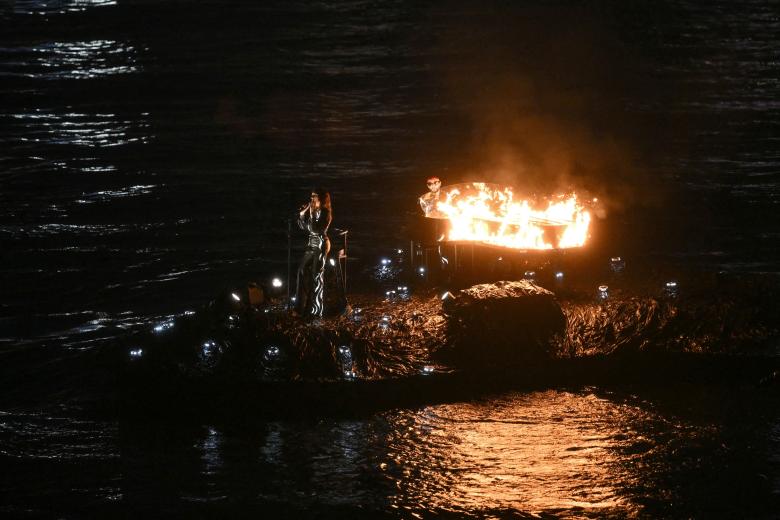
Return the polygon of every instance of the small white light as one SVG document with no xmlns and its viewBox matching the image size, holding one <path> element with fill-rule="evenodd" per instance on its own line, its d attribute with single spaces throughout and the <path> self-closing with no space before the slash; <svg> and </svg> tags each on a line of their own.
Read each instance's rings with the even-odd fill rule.
<svg viewBox="0 0 780 520">
<path fill-rule="evenodd" d="M 524 274 L 524 278 L 531 280 L 533 280 L 534 279 L 536 274 L 535 271 L 525 271 Z"/>
<path fill-rule="evenodd" d="M 291 299 L 292 302 L 296 302 L 297 298 L 296 296 L 292 296 Z"/>
<path fill-rule="evenodd" d="M 670 282 L 666 282 L 665 286 L 670 289 L 678 287 L 677 286 L 677 282 L 675 281 L 668 281 Z"/>
<path fill-rule="evenodd" d="M 143 349 L 137 349 L 131 350 L 130 349 L 129 354 L 131 358 L 138 358 L 142 356 L 143 354 Z"/>
<path fill-rule="evenodd" d="M 331 266 L 335 266 L 336 264 L 335 259 L 330 257 L 329 262 Z"/>
<path fill-rule="evenodd" d="M 399 254 L 403 254 L 403 249 L 397 249 L 397 253 Z"/>
<path fill-rule="evenodd" d="M 340 355 L 344 355 L 351 352 L 348 346 L 344 345 L 343 345 L 338 348 Z"/>
<path fill-rule="evenodd" d="M 231 293 L 232 298 L 236 301 L 239 302 L 240 302 L 240 297 L 235 293 Z"/>
<path fill-rule="evenodd" d="M 356 378 L 357 376 L 355 372 L 351 370 L 345 370 L 344 373 L 344 377 L 349 380 L 352 380 Z"/>
<path fill-rule="evenodd" d="M 425 272 L 425 267 L 419 267 L 418 272 L 422 274 Z"/>
<path fill-rule="evenodd" d="M 271 284 L 272 282 L 272 287 L 277 288 L 278 288 L 282 287 L 283 283 L 281 279 L 279 278 L 273 278 Z"/>
<path fill-rule="evenodd" d="M 391 263 L 391 260 L 387 258 L 382 258 L 381 260 L 381 264 L 383 265 L 387 265 Z"/>
<path fill-rule="evenodd" d="M 266 356 L 266 358 L 274 358 L 278 356 L 280 352 L 280 350 L 278 346 L 272 345 L 267 347 L 265 352 Z"/>
<path fill-rule="evenodd" d="M 441 297 L 441 300 L 445 300 L 453 297 L 452 293 L 448 291 L 447 291 L 443 293 Z"/>
<path fill-rule="evenodd" d="M 503 261 L 503 257 L 499 256 L 497 260 L 499 261 Z"/>
<path fill-rule="evenodd" d="M 184 312 L 184 315 L 189 316 L 194 315 L 196 311 L 188 310 Z"/>
<path fill-rule="evenodd" d="M 433 373 L 434 373 L 435 369 L 433 366 L 429 366 L 427 365 L 422 368 L 421 373 L 425 375 L 429 375 Z"/>
<path fill-rule="evenodd" d="M 559 271 L 555 273 L 555 278 L 559 280 L 560 280 L 564 278 L 564 273 L 561 271 Z"/>
</svg>

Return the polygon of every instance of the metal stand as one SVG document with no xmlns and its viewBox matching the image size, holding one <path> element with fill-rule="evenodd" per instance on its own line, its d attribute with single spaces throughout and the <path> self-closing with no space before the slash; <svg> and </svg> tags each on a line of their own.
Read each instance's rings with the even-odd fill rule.
<svg viewBox="0 0 780 520">
<path fill-rule="evenodd" d="M 337 256 L 342 275 L 342 278 L 344 294 L 346 295 L 347 291 L 347 270 L 348 248 L 348 234 L 349 230 L 345 230 L 334 228 L 334 232 L 335 230 L 339 236 L 343 236 L 344 241 L 343 248 L 337 252 Z"/>
<path fill-rule="evenodd" d="M 292 219 L 287 219 L 287 240 L 288 238 L 287 250 L 287 306 L 288 310 L 291 306 L 291 297 L 290 293 L 291 289 L 291 260 L 292 238 Z"/>
</svg>

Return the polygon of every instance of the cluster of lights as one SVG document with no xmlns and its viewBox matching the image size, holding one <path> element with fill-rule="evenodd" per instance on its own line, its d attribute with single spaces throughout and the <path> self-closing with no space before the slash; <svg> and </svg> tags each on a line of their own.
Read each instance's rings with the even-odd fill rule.
<svg viewBox="0 0 780 520">
<path fill-rule="evenodd" d="M 350 347 L 346 345 L 342 345 L 338 347 L 338 358 L 341 370 L 344 375 L 347 379 L 353 378 L 355 374 L 353 370 L 353 359 L 352 352 Z"/>
<path fill-rule="evenodd" d="M 273 360 L 278 358 L 281 352 L 279 347 L 275 345 L 269 345 L 265 350 L 264 355 L 264 359 L 267 361 Z"/>
<path fill-rule="evenodd" d="M 157 325 L 153 328 L 154 332 L 159 334 L 160 333 L 164 332 L 174 327 L 174 322 L 172 321 L 166 321 L 168 322 L 164 322 Z"/>
<path fill-rule="evenodd" d="M 281 288 L 283 285 L 283 283 L 281 279 L 277 277 L 276 277 L 272 279 L 271 284 L 273 288 Z"/>
<path fill-rule="evenodd" d="M 426 268 L 423 266 L 422 266 L 418 268 L 418 274 L 419 276 L 424 277 L 426 272 Z"/>
<path fill-rule="evenodd" d="M 430 375 L 434 373 L 436 369 L 432 366 L 428 365 L 422 367 L 421 372 L 424 375 Z"/>
<path fill-rule="evenodd" d="M 410 296 L 409 287 L 404 285 L 405 286 L 399 286 L 398 285 L 396 289 L 392 289 L 385 291 L 386 300 L 389 301 L 404 300 L 408 300 Z"/>
<path fill-rule="evenodd" d="M 221 349 L 220 349 L 218 344 L 213 340 L 206 340 L 202 345 L 201 356 L 203 359 L 207 359 L 212 356 L 216 354 L 220 353 Z"/>
<path fill-rule="evenodd" d="M 667 281 L 664 285 L 664 293 L 669 297 L 673 298 L 677 297 L 678 293 L 678 282 L 674 280 L 670 280 L 672 281 Z"/>
<path fill-rule="evenodd" d="M 238 316 L 233 315 L 229 315 L 228 317 L 227 326 L 230 330 L 236 327 L 238 323 Z"/>
<path fill-rule="evenodd" d="M 394 279 L 397 275 L 397 270 L 392 267 L 393 261 L 390 257 L 382 257 L 379 261 L 379 263 L 374 273 L 374 277 L 378 280 L 388 281 Z"/>
<path fill-rule="evenodd" d="M 536 276 L 536 272 L 531 270 L 524 272 L 524 279 L 532 281 L 534 281 Z"/>
<path fill-rule="evenodd" d="M 606 285 L 602 285 L 598 286 L 598 291 L 597 295 L 599 299 L 604 300 L 608 299 L 609 297 L 609 287 Z"/>
<path fill-rule="evenodd" d="M 386 315 L 385 315 L 380 319 L 379 326 L 382 330 L 386 330 L 389 328 L 390 322 L 390 317 Z"/>
<path fill-rule="evenodd" d="M 138 349 L 134 349 L 129 351 L 129 355 L 131 359 L 137 359 L 143 356 L 143 349 L 139 348 Z"/>
<path fill-rule="evenodd" d="M 555 274 L 555 279 L 558 280 L 563 280 L 564 278 L 564 272 L 560 271 L 557 271 Z"/>
</svg>

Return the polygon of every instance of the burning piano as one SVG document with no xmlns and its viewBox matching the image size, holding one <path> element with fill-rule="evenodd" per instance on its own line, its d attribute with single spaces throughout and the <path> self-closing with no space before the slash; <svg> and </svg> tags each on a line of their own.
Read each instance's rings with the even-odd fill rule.
<svg viewBox="0 0 780 520">
<path fill-rule="evenodd" d="M 482 256 L 500 261 L 516 258 L 520 255 L 527 257 L 540 253 L 558 253 L 584 246 L 590 235 L 591 214 L 588 208 L 590 202 L 581 201 L 575 193 L 565 194 L 542 198 L 521 196 L 512 187 L 493 183 L 469 182 L 442 187 L 433 200 L 429 197 L 426 204 L 421 203 L 426 218 L 444 221 L 437 248 L 444 263 L 449 265 L 452 272 L 461 275 L 464 267 L 463 254 L 470 254 L 470 266 L 473 275 L 477 264 L 485 265 Z M 431 263 L 420 258 L 417 263 L 422 266 Z M 448 250 L 449 254 L 443 252 L 442 246 Z M 480 257 L 477 263 L 475 255 Z"/>
</svg>

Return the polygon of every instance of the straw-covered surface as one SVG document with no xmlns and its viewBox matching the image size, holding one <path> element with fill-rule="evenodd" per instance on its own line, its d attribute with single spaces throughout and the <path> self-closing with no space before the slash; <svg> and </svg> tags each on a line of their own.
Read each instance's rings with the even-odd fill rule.
<svg viewBox="0 0 780 520">
<path fill-rule="evenodd" d="M 146 367 L 159 377 L 173 373 L 195 378 L 214 377 L 237 381 L 325 381 L 348 378 L 375 380 L 414 376 L 432 366 L 437 373 L 449 370 L 467 370 L 558 359 L 591 358 L 631 354 L 646 355 L 672 353 L 737 354 L 778 355 L 778 325 L 774 309 L 775 290 L 739 284 L 721 288 L 714 299 L 707 290 L 688 284 L 686 293 L 672 297 L 646 296 L 624 290 L 611 290 L 608 298 L 600 299 L 583 292 L 561 291 L 558 296 L 528 280 L 477 285 L 443 296 L 431 289 L 383 298 L 370 294 L 350 296 L 351 309 L 342 316 L 311 320 L 296 317 L 282 309 L 237 308 L 228 299 L 216 300 L 197 314 L 179 318 L 174 326 L 145 343 L 143 358 L 128 361 L 135 367 Z M 133 340 L 135 350 L 140 342 Z"/>
</svg>

